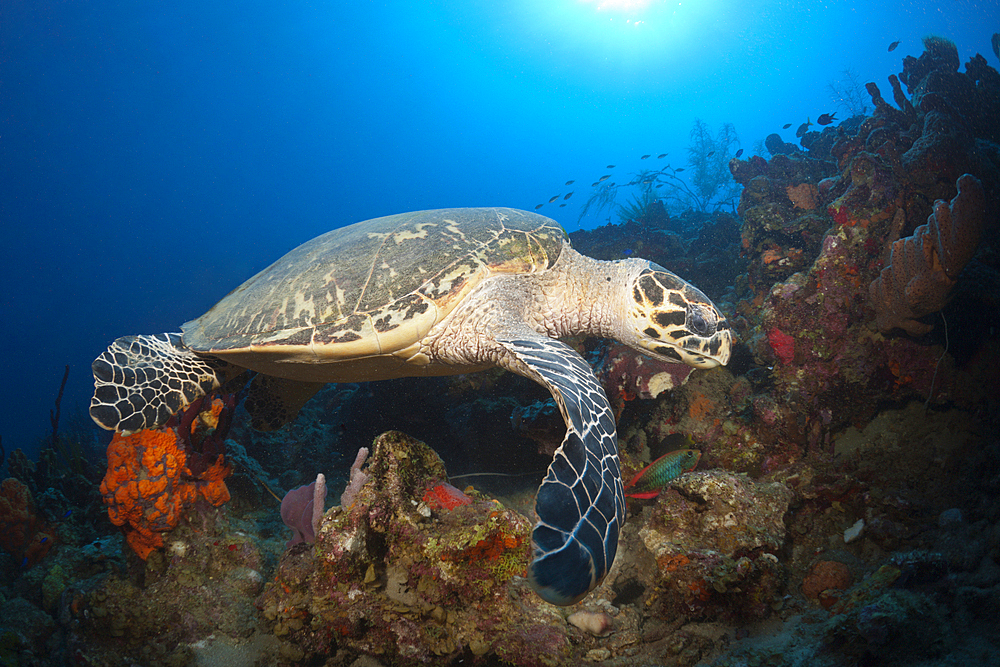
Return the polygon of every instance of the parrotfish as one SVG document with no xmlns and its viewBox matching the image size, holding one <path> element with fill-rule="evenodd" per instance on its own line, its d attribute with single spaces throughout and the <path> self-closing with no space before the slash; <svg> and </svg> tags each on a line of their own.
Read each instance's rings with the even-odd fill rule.
<svg viewBox="0 0 1000 667">
<path fill-rule="evenodd" d="M 682 474 L 694 470 L 700 459 L 701 451 L 693 449 L 679 449 L 661 456 L 637 474 L 626 486 L 624 490 L 624 496 L 639 499 L 651 499 L 657 497 L 665 485 Z"/>
</svg>

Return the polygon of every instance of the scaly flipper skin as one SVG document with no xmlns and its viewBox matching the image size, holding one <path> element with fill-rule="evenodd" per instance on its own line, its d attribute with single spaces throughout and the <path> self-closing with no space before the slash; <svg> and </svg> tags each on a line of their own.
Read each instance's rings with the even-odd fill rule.
<svg viewBox="0 0 1000 667">
<path fill-rule="evenodd" d="M 539 520 L 533 530 L 533 559 L 529 571 L 529 581 L 540 597 L 553 604 L 566 606 L 577 602 L 604 579 L 616 555 L 620 530 L 625 520 L 625 504 L 620 473 L 615 420 L 609 403 L 590 366 L 569 345 L 531 332 L 514 338 L 496 338 L 497 342 L 527 368 L 518 371 L 547 387 L 559 406 L 567 427 L 566 436 L 556 452 L 536 497 L 536 510 Z"/>
<path fill-rule="evenodd" d="M 197 399 L 219 387 L 223 368 L 230 366 L 222 361 L 196 354 L 184 347 L 179 333 L 125 336 L 117 339 L 91 364 L 95 380 L 95 392 L 91 402 L 90 413 L 95 422 L 109 430 L 117 430 L 126 435 L 142 430 L 161 426 L 173 415 Z"/>
</svg>

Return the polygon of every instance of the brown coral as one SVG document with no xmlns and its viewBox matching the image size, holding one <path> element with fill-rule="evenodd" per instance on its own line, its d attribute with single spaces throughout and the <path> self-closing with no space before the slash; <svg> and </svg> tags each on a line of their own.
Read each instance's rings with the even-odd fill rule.
<svg viewBox="0 0 1000 667">
<path fill-rule="evenodd" d="M 229 493 L 224 481 L 230 470 L 222 455 L 197 475 L 192 474 L 183 441 L 174 428 L 166 427 L 161 429 L 141 431 L 128 436 L 115 434 L 107 450 L 108 469 L 100 487 L 112 523 L 122 527 L 129 545 L 144 561 L 155 548 L 163 547 L 162 534 L 176 527 L 184 511 L 201 499 L 216 507 L 229 500 Z"/>
<path fill-rule="evenodd" d="M 786 186 L 786 194 L 795 207 L 807 210 L 812 210 L 817 208 L 819 200 L 817 186 L 809 183 L 803 183 L 797 186 Z"/>
<path fill-rule="evenodd" d="M 37 516 L 30 490 L 21 482 L 14 478 L 6 478 L 0 485 L 0 548 L 22 560 L 25 566 L 33 565 L 45 555 L 54 542 L 54 532 L 45 525 Z"/>
<path fill-rule="evenodd" d="M 913 335 L 928 333 L 933 326 L 918 321 L 919 318 L 939 310 L 947 304 L 950 291 L 962 269 L 975 253 L 984 220 L 985 198 L 981 183 L 973 175 L 965 174 L 957 180 L 958 194 L 949 202 L 937 200 L 926 223 L 915 230 L 913 235 L 896 241 L 892 246 L 889 263 L 869 288 L 870 300 L 877 314 L 877 327 L 885 333 L 898 327 Z"/>
<path fill-rule="evenodd" d="M 804 595 L 813 599 L 819 599 L 821 593 L 828 590 L 845 590 L 850 587 L 853 582 L 853 577 L 849 569 L 845 564 L 835 561 L 818 561 L 813 567 L 808 575 L 804 578 L 801 589 Z"/>
</svg>

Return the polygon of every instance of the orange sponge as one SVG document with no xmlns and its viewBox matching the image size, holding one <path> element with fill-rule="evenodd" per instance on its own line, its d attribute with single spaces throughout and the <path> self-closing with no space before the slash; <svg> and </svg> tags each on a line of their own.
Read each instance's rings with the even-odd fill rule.
<svg viewBox="0 0 1000 667">
<path fill-rule="evenodd" d="M 174 428 L 165 427 L 160 429 L 142 431 L 126 436 L 116 432 L 107 450 L 108 468 L 100 487 L 111 521 L 124 529 L 127 541 L 144 561 L 153 549 L 163 546 L 162 534 L 176 527 L 185 510 L 202 498 L 215 507 L 228 501 L 230 497 L 224 479 L 231 471 L 221 454 L 215 462 L 198 475 L 193 475 L 188 466 L 188 457 L 182 440 Z"/>
</svg>

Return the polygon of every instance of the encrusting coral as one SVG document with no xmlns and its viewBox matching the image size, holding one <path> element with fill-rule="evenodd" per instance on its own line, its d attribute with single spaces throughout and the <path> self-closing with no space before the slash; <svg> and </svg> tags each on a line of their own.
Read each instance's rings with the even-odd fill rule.
<svg viewBox="0 0 1000 667">
<path fill-rule="evenodd" d="M 175 528 L 186 510 L 202 500 L 213 506 L 220 506 L 231 498 L 224 480 L 231 470 L 221 454 L 197 474 L 192 472 L 187 449 L 176 428 L 167 426 L 160 429 L 140 431 L 125 437 L 116 432 L 107 450 L 108 468 L 100 487 L 112 523 L 123 528 L 127 542 L 144 561 L 153 550 L 164 546 L 162 534 Z M 210 411 L 216 422 L 223 403 L 217 400 Z"/>
<path fill-rule="evenodd" d="M 870 300 L 876 311 L 878 328 L 885 333 L 898 327 L 913 335 L 921 335 L 931 330 L 931 325 L 918 321 L 920 317 L 936 312 L 947 304 L 951 290 L 960 272 L 976 251 L 984 219 L 985 197 L 980 181 L 968 173 L 957 180 L 958 194 L 949 202 L 937 200 L 927 222 L 916 229 L 913 235 L 896 241 L 892 245 L 889 264 L 871 284 L 869 290 Z"/>
</svg>

